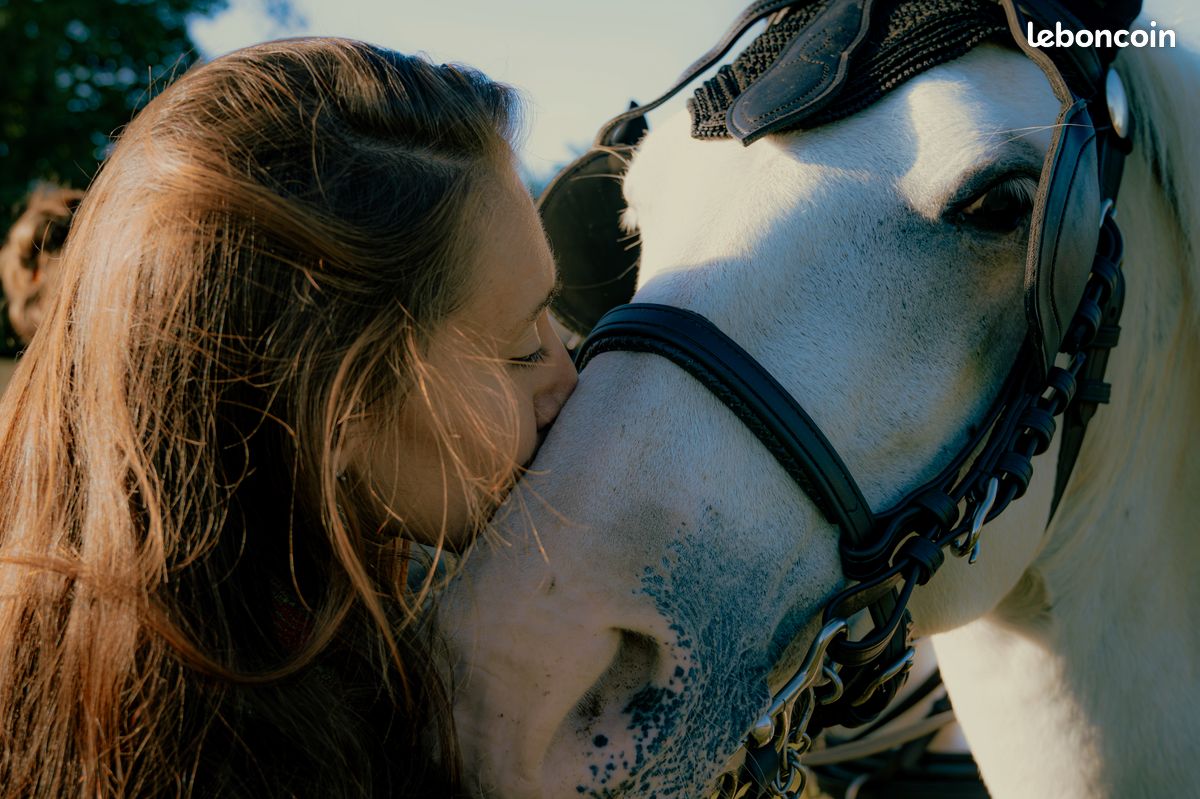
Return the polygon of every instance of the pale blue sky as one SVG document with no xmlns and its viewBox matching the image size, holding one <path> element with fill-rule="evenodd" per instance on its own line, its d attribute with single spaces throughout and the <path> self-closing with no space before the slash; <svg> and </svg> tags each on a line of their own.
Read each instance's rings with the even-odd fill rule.
<svg viewBox="0 0 1200 799">
<path fill-rule="evenodd" d="M 252 43 L 288 35 L 333 35 L 357 38 L 408 53 L 423 52 L 439 62 L 456 61 L 480 68 L 491 77 L 520 87 L 527 100 L 526 137 L 522 156 L 528 170 L 541 175 L 571 156 L 571 148 L 588 145 L 598 125 L 624 108 L 632 97 L 646 102 L 668 87 L 687 65 L 711 46 L 749 0 L 739 0 L 497 0 L 292 0 L 304 26 L 281 30 L 264 16 L 261 0 L 230 0 L 229 10 L 210 20 L 194 21 L 192 35 L 205 56 L 215 56 Z"/>
</svg>

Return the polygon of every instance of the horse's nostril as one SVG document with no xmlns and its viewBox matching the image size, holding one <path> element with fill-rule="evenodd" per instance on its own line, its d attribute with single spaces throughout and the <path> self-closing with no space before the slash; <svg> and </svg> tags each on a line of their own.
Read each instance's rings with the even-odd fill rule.
<svg viewBox="0 0 1200 799">
<path fill-rule="evenodd" d="M 611 664 L 598 681 L 590 688 L 576 707 L 577 720 L 588 726 L 604 713 L 623 710 L 632 696 L 639 690 L 654 681 L 658 668 L 659 661 L 658 646 L 650 636 L 627 630 L 620 630 L 620 644 Z"/>
<path fill-rule="evenodd" d="M 577 763 L 581 755 L 589 762 L 597 763 L 615 757 L 613 768 L 625 761 L 624 769 L 633 761 L 634 746 L 628 742 L 630 708 L 639 693 L 659 682 L 662 659 L 658 642 L 652 636 L 628 630 L 617 630 L 620 637 L 618 648 L 606 670 L 586 692 L 557 730 L 547 763 Z M 582 779 L 590 775 L 568 774 L 546 774 L 548 785 L 555 786 L 549 795 L 560 789 L 576 792 Z M 614 772 L 603 779 L 620 778 Z"/>
</svg>

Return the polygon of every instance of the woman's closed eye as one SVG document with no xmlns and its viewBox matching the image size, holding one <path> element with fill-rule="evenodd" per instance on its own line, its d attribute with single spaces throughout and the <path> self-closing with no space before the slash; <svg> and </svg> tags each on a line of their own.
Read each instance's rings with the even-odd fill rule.
<svg viewBox="0 0 1200 799">
<path fill-rule="evenodd" d="M 544 346 L 539 346 L 538 349 L 528 355 L 510 358 L 509 363 L 514 366 L 521 367 L 529 367 L 543 362 L 547 357 L 549 353 Z"/>
</svg>

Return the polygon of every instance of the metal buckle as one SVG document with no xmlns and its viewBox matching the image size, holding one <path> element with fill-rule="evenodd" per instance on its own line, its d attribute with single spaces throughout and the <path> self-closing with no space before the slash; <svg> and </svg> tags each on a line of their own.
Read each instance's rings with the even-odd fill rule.
<svg viewBox="0 0 1200 799">
<path fill-rule="evenodd" d="M 1110 68 L 1107 73 L 1105 83 L 1105 89 L 1107 108 L 1113 130 L 1119 138 L 1123 140 L 1127 139 L 1130 131 L 1130 118 L 1128 98 L 1122 79 L 1115 69 Z"/>
<path fill-rule="evenodd" d="M 970 531 L 964 536 L 966 540 L 955 541 L 952 545 L 952 551 L 959 557 L 969 556 L 969 564 L 975 563 L 979 553 L 979 542 L 983 526 L 986 522 L 987 516 L 994 504 L 997 497 L 999 482 L 998 478 L 992 476 L 987 483 L 984 499 L 976 509 L 973 517 Z"/>
<path fill-rule="evenodd" d="M 845 619 L 837 618 L 826 624 L 812 643 L 801 668 L 773 699 L 769 708 L 750 730 L 749 737 L 754 746 L 763 747 L 776 740 L 776 747 L 782 752 L 782 742 L 786 741 L 791 727 L 790 716 L 796 702 L 805 691 L 813 688 L 824 671 L 825 653 L 834 638 L 848 632 L 848 624 Z M 780 736 L 776 721 L 782 721 L 784 729 Z"/>
<path fill-rule="evenodd" d="M 915 651 L 914 647 L 909 647 L 898 659 L 885 669 L 869 683 L 862 694 L 851 702 L 851 706 L 860 706 L 870 699 L 881 686 L 901 673 L 909 671 L 913 667 L 915 660 Z"/>
</svg>

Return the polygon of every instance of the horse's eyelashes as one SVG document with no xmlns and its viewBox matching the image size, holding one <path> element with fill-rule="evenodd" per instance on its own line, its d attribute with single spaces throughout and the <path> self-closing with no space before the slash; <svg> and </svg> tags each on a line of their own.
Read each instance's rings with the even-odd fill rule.
<svg viewBox="0 0 1200 799">
<path fill-rule="evenodd" d="M 998 181 L 961 205 L 951 216 L 956 224 L 996 233 L 1009 233 L 1021 228 L 1028 219 L 1033 206 L 1038 183 L 1031 178 L 1023 175 L 1010 177 Z"/>
</svg>

